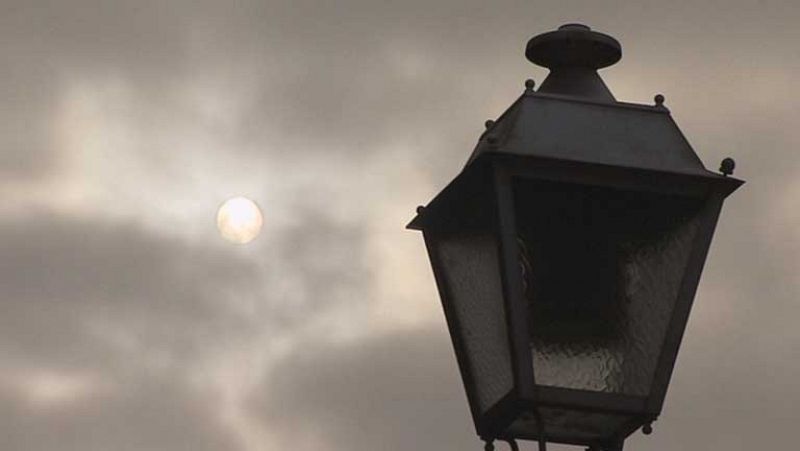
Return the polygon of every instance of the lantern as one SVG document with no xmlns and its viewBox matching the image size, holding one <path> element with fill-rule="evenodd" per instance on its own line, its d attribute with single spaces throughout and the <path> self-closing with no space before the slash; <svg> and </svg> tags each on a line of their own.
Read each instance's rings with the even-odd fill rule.
<svg viewBox="0 0 800 451">
<path fill-rule="evenodd" d="M 551 70 L 538 92 L 529 80 L 524 93 L 495 121 L 489 121 L 464 170 L 425 207 L 421 207 L 409 227 L 423 233 L 476 429 L 483 440 L 533 440 L 586 446 L 596 449 L 621 449 L 624 439 L 643 425 L 647 431 L 660 412 L 723 200 L 744 182 L 731 177 L 733 160 L 723 161 L 722 174 L 707 171 L 673 120 L 660 95 L 651 106 L 616 101 L 596 71 L 621 59 L 621 47 L 614 38 L 573 23 L 529 40 L 526 52 L 528 59 Z"/>
</svg>

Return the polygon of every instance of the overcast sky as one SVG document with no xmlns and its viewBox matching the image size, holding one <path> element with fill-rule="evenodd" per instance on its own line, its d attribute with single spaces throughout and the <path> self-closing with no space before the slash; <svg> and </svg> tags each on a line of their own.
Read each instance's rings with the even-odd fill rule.
<svg viewBox="0 0 800 451">
<path fill-rule="evenodd" d="M 726 203 L 662 415 L 652 436 L 633 435 L 625 448 L 655 451 L 795 449 L 800 373 L 800 207 L 800 89 L 800 4 L 795 1 L 756 1 L 396 1 L 0 0 L 0 449 L 11 451 L 270 451 L 480 450 L 482 445 L 475 436 L 421 236 L 403 229 L 418 204 L 425 203 L 463 166 L 487 119 L 497 117 L 523 90 L 526 77 L 542 81 L 547 72 L 526 62 L 523 50 L 529 37 L 577 20 L 620 39 L 624 59 L 601 74 L 618 99 L 651 104 L 654 93 L 663 93 L 674 117 L 710 170 L 728 155 L 737 160 L 737 176 L 749 182 Z M 241 195 L 254 199 L 265 212 L 263 234 L 246 246 L 222 241 L 215 226 L 216 208 L 227 198 Z"/>
</svg>

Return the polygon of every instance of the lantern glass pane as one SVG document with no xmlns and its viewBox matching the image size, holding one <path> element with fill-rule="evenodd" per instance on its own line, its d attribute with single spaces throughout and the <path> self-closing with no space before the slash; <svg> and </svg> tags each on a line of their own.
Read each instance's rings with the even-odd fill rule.
<svg viewBox="0 0 800 451">
<path fill-rule="evenodd" d="M 529 317 L 530 343 L 536 384 L 542 385 L 643 396 L 649 393 L 658 359 L 697 229 L 697 215 L 701 202 L 690 198 L 591 186 L 516 179 L 514 186 L 515 205 L 523 286 Z"/>
<path fill-rule="evenodd" d="M 496 241 L 493 235 L 465 234 L 453 234 L 438 238 L 435 248 L 443 268 L 442 274 L 450 296 L 452 320 L 457 321 L 461 340 L 465 348 L 470 374 L 475 384 L 476 396 L 481 412 L 485 412 L 513 388 L 513 384 L 508 337 L 503 301 Z"/>
</svg>

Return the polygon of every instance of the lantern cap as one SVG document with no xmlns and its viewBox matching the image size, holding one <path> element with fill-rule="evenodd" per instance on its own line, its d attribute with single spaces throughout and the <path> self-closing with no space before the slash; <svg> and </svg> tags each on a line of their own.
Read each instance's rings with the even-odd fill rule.
<svg viewBox="0 0 800 451">
<path fill-rule="evenodd" d="M 620 43 L 614 38 L 608 35 L 594 31 L 587 25 L 572 23 L 560 26 L 558 30 L 540 34 L 530 39 L 527 45 L 525 54 L 528 59 L 535 64 L 551 69 L 569 67 L 575 67 L 590 68 L 595 70 L 613 65 L 620 60 L 622 55 Z"/>
<path fill-rule="evenodd" d="M 589 26 L 573 23 L 563 25 L 556 30 L 535 36 L 528 43 L 526 49 L 526 57 L 535 64 L 548 68 L 551 72 L 540 87 L 539 92 L 573 96 L 609 102 L 615 102 L 614 96 L 597 73 L 597 69 L 611 66 L 620 60 L 622 55 L 620 43 L 612 37 L 592 30 Z"/>
</svg>

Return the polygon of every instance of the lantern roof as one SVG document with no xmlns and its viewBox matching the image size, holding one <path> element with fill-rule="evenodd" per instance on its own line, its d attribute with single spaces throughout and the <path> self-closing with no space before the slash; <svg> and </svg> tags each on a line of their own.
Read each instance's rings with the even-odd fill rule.
<svg viewBox="0 0 800 451">
<path fill-rule="evenodd" d="M 647 105 L 596 99 L 558 94 L 535 92 L 530 88 L 496 121 L 490 123 L 470 157 L 469 163 L 486 153 L 554 159 L 716 178 L 724 178 L 721 175 L 708 171 L 672 118 L 670 112 L 663 104 L 663 96 L 656 96 L 656 105 Z"/>
</svg>

